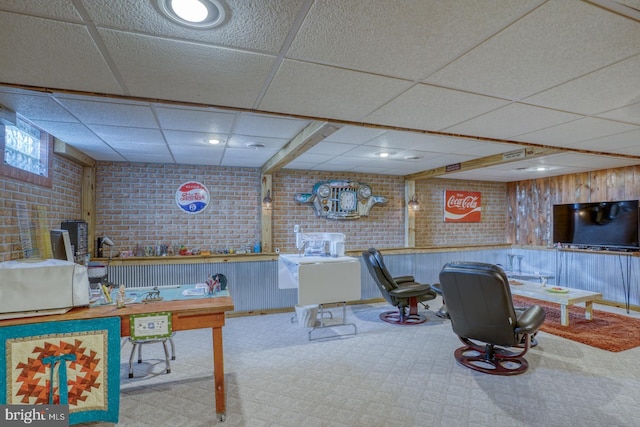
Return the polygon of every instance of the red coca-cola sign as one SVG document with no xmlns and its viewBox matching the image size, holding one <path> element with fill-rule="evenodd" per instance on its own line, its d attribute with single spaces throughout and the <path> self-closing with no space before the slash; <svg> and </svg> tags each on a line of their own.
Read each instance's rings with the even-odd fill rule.
<svg viewBox="0 0 640 427">
<path fill-rule="evenodd" d="M 481 222 L 481 212 L 482 208 L 481 201 L 481 192 L 458 191 L 445 190 L 445 195 L 444 222 Z"/>
</svg>

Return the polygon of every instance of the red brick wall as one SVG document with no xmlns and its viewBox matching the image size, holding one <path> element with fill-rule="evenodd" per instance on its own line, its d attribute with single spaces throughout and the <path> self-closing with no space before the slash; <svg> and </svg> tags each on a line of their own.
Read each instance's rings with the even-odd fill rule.
<svg viewBox="0 0 640 427">
<path fill-rule="evenodd" d="M 189 165 L 99 162 L 96 173 L 96 237 L 107 235 L 116 245 L 115 250 L 133 250 L 138 244 L 142 246 L 162 244 L 177 245 L 215 251 L 252 245 L 260 239 L 260 174 L 257 168 L 236 168 Z M 211 200 L 210 205 L 203 211 L 197 214 L 184 213 L 176 204 L 175 195 L 177 188 L 186 181 L 198 181 L 209 189 Z"/>
<path fill-rule="evenodd" d="M 43 206 L 45 210 L 45 216 L 48 228 L 60 228 L 61 221 L 81 218 L 81 195 L 82 167 L 61 157 L 54 155 L 52 172 L 53 188 L 44 187 L 1 176 L 0 177 L 0 261 L 22 258 L 22 248 L 18 224 L 18 215 L 16 209 L 16 202 L 25 202 L 33 232 L 31 236 L 33 247 L 37 248 L 37 236 L 35 232 L 38 228 L 37 206 Z"/>
<path fill-rule="evenodd" d="M 346 234 L 346 250 L 367 248 L 373 246 L 386 248 L 404 246 L 404 178 L 396 176 L 295 170 L 283 170 L 272 176 L 272 197 L 274 201 L 272 217 L 272 227 L 273 249 L 278 248 L 283 252 L 295 252 L 295 238 L 293 230 L 295 224 L 301 225 L 306 232 L 337 232 Z M 362 182 L 370 185 L 374 195 L 387 197 L 388 201 L 385 205 L 373 205 L 368 217 L 352 220 L 332 220 L 316 216 L 311 204 L 297 204 L 293 199 L 295 193 L 311 193 L 315 182 L 336 179 L 342 179 Z"/>
<path fill-rule="evenodd" d="M 432 179 L 416 182 L 416 192 L 420 205 L 420 210 L 415 213 L 416 247 L 433 246 L 453 246 L 483 244 L 501 244 L 507 242 L 507 214 L 508 210 L 507 183 L 476 181 L 466 181 L 443 179 Z M 444 194 L 445 190 L 456 190 L 481 192 L 482 210 L 481 221 L 477 223 L 444 223 Z"/>
</svg>

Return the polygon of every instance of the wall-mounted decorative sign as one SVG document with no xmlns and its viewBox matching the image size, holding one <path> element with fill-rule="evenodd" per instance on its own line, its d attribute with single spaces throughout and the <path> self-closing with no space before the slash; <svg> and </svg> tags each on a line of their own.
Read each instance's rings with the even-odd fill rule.
<svg viewBox="0 0 640 427">
<path fill-rule="evenodd" d="M 445 190 L 444 211 L 444 222 L 481 222 L 481 212 L 482 208 L 481 203 L 481 192 L 458 191 Z"/>
<path fill-rule="evenodd" d="M 347 180 L 331 180 L 329 181 L 322 181 L 315 184 L 312 193 L 298 193 L 294 195 L 294 200 L 299 203 L 312 203 L 315 212 L 317 216 L 333 219 L 356 219 L 362 216 L 368 216 L 370 209 L 376 204 L 383 204 L 387 202 L 387 198 L 382 196 L 374 196 L 370 186 L 366 184 Z"/>
<path fill-rule="evenodd" d="M 201 183 L 193 181 L 189 181 L 180 185 L 176 192 L 175 197 L 176 203 L 179 208 L 185 212 L 191 214 L 196 214 L 202 212 L 210 204 L 210 194 L 207 188 Z"/>
</svg>

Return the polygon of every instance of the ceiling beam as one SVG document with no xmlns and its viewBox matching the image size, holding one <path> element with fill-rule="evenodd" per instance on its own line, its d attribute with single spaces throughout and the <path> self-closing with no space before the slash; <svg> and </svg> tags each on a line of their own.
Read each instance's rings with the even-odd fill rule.
<svg viewBox="0 0 640 427">
<path fill-rule="evenodd" d="M 313 121 L 299 133 L 277 153 L 263 165 L 261 174 L 271 174 L 276 172 L 302 154 L 335 132 L 343 126 L 325 121 Z"/>
<path fill-rule="evenodd" d="M 54 145 L 53 149 L 54 153 L 66 158 L 79 164 L 86 167 L 94 167 L 96 163 L 96 160 L 77 149 L 54 137 Z"/>
<path fill-rule="evenodd" d="M 508 152 L 448 165 L 425 171 L 404 176 L 405 180 L 418 180 L 431 178 L 445 175 L 448 173 L 458 172 L 493 166 L 546 156 L 563 152 L 564 150 L 545 147 L 527 147 Z"/>
</svg>

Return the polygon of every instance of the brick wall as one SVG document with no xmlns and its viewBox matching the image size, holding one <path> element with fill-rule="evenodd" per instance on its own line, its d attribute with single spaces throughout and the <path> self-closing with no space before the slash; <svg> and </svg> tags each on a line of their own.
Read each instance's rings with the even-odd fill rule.
<svg viewBox="0 0 640 427">
<path fill-rule="evenodd" d="M 416 234 L 416 247 L 431 246 L 453 246 L 483 244 L 501 244 L 507 242 L 507 215 L 508 209 L 507 187 L 506 183 L 475 181 L 464 181 L 444 179 L 432 179 L 416 182 L 416 192 L 420 205 L 420 210 L 416 212 L 415 220 Z M 481 221 L 477 223 L 444 223 L 444 194 L 445 190 L 456 190 L 481 192 L 482 210 Z"/>
<path fill-rule="evenodd" d="M 116 250 L 132 250 L 138 245 L 144 246 L 161 244 L 178 245 L 214 251 L 251 245 L 260 240 L 260 174 L 258 169 L 165 164 L 99 162 L 96 173 L 96 237 L 107 235 L 117 246 Z M 176 205 L 175 196 L 177 188 L 186 181 L 197 181 L 205 185 L 210 193 L 211 202 L 205 210 L 197 214 L 187 214 Z"/>
<path fill-rule="evenodd" d="M 306 232 L 337 232 L 346 234 L 346 250 L 373 247 L 404 247 L 404 178 L 396 176 L 295 170 L 283 170 L 272 177 L 272 197 L 274 201 L 272 216 L 272 227 L 273 249 L 278 248 L 283 252 L 295 252 L 295 238 L 293 230 L 295 224 L 301 225 Z M 387 197 L 388 201 L 385 205 L 373 205 L 368 217 L 352 220 L 332 220 L 315 216 L 312 204 L 297 204 L 293 198 L 295 193 L 311 193 L 315 182 L 336 179 L 350 180 L 370 184 L 374 195 Z"/>
<path fill-rule="evenodd" d="M 61 157 L 54 155 L 51 173 L 53 184 L 52 188 L 44 187 L 27 183 L 14 179 L 0 176 L 0 261 L 22 258 L 22 248 L 18 224 L 18 216 L 15 203 L 24 201 L 32 230 L 31 237 L 33 247 L 37 248 L 38 238 L 37 232 L 38 228 L 37 206 L 41 206 L 45 208 L 44 217 L 48 228 L 60 228 L 61 221 L 81 218 L 81 193 L 82 167 Z"/>
</svg>

